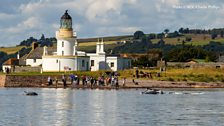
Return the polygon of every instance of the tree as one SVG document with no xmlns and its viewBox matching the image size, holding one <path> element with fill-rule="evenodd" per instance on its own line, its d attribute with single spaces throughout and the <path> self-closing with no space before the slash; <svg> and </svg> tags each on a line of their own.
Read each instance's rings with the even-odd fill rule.
<svg viewBox="0 0 224 126">
<path fill-rule="evenodd" d="M 191 37 L 187 37 L 186 36 L 185 41 L 189 42 L 193 39 Z"/>
<path fill-rule="evenodd" d="M 188 34 L 189 32 L 189 28 L 185 28 L 187 29 L 184 29 L 183 33 Z"/>
<path fill-rule="evenodd" d="M 148 35 L 149 39 L 155 39 L 156 38 L 156 34 L 151 33 L 151 34 Z"/>
<path fill-rule="evenodd" d="M 149 58 L 145 55 L 140 57 L 135 61 L 133 61 L 133 66 L 144 67 L 152 66 L 152 63 Z"/>
<path fill-rule="evenodd" d="M 224 35 L 224 32 L 223 29 L 220 33 L 220 37 L 222 37 L 223 39 Z"/>
<path fill-rule="evenodd" d="M 141 31 L 136 31 L 134 34 L 134 39 L 140 39 L 146 35 Z"/>
<path fill-rule="evenodd" d="M 165 41 L 162 39 L 161 38 L 158 42 L 159 47 L 160 46 L 164 46 L 165 45 Z"/>
<path fill-rule="evenodd" d="M 161 33 L 157 34 L 157 39 L 162 39 L 164 37 L 164 33 Z"/>
<path fill-rule="evenodd" d="M 40 40 L 44 41 L 45 39 L 44 33 L 43 35 L 42 33 Z"/>
<path fill-rule="evenodd" d="M 171 61 L 180 62 L 185 62 L 189 60 L 190 59 L 205 59 L 208 55 L 207 60 L 209 59 L 211 61 L 216 59 L 216 57 L 214 53 L 211 53 L 205 50 L 202 47 L 188 46 L 186 44 L 184 48 L 179 47 L 172 49 L 167 53 L 167 58 L 165 58 Z"/>
<path fill-rule="evenodd" d="M 21 42 L 20 43 L 21 46 L 31 46 L 32 43 L 37 41 L 38 40 L 32 37 L 31 37 L 26 40 L 24 40 Z"/>
<path fill-rule="evenodd" d="M 180 36 L 178 32 L 176 31 L 172 32 L 174 33 L 169 33 L 168 36 L 168 38 L 175 38 L 179 36 Z"/>
<path fill-rule="evenodd" d="M 179 33 L 183 34 L 184 32 L 184 28 L 181 27 L 179 30 Z"/>
<path fill-rule="evenodd" d="M 164 32 L 167 34 L 169 31 L 169 29 L 165 29 Z"/>
<path fill-rule="evenodd" d="M 184 48 L 185 44 L 185 41 L 183 39 L 182 41 L 182 45 Z"/>
<path fill-rule="evenodd" d="M 212 33 L 211 36 L 212 39 L 214 39 L 218 36 L 217 35 L 216 33 Z"/>
</svg>

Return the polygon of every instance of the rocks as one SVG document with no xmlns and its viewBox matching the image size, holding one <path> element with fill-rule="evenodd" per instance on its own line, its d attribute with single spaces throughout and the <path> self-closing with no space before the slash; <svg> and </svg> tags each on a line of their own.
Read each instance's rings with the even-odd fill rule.
<svg viewBox="0 0 224 126">
<path fill-rule="evenodd" d="M 204 82 L 178 82 L 164 81 L 160 81 L 141 79 L 136 79 L 135 82 L 138 82 L 138 85 L 134 84 L 132 80 L 133 79 L 127 79 L 126 82 L 125 87 L 121 86 L 122 82 L 120 79 L 119 84 L 120 84 L 119 88 L 127 88 L 125 89 L 132 88 L 224 88 L 224 83 L 220 82 L 212 82 L 208 83 Z M 56 87 L 55 81 L 53 81 L 53 85 L 49 86 L 48 85 L 47 79 L 49 75 L 0 75 L 0 87 L 39 87 L 54 88 L 58 87 L 59 88 L 63 88 L 63 85 L 61 79 L 61 75 L 53 75 L 50 77 L 54 80 L 56 76 L 58 80 L 58 84 Z M 71 84 L 70 86 L 70 82 L 69 79 L 67 83 L 68 88 L 72 86 Z"/>
<path fill-rule="evenodd" d="M 5 85 L 5 83 L 6 75 L 0 75 L 0 87 L 4 87 Z"/>
</svg>

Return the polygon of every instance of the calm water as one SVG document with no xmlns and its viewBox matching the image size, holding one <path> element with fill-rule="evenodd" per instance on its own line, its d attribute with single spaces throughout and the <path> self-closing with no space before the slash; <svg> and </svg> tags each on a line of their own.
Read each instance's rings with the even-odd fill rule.
<svg viewBox="0 0 224 126">
<path fill-rule="evenodd" d="M 3 126 L 45 126 L 49 125 L 64 126 L 70 126 L 74 125 L 81 126 L 144 126 L 155 125 L 159 126 L 168 125 L 180 125 L 211 126 L 224 125 L 224 89 L 215 89 L 208 91 L 186 91 L 174 90 L 178 94 L 150 95 L 144 95 L 140 94 L 141 90 L 82 90 L 60 89 L 43 89 L 21 88 L 0 88 L 0 125 Z M 23 95 L 23 90 L 30 91 L 35 91 L 40 95 L 36 96 L 27 96 Z M 188 92 L 193 94 L 180 94 L 183 92 Z"/>
</svg>

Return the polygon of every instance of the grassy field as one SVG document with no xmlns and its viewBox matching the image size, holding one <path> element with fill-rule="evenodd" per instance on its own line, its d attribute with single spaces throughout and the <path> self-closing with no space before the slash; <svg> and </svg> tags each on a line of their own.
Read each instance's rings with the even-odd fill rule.
<svg viewBox="0 0 224 126">
<path fill-rule="evenodd" d="M 93 42 L 83 42 L 78 44 L 78 46 L 96 46 L 97 42 L 97 41 Z M 105 45 L 112 44 L 116 44 L 118 42 L 116 41 L 105 41 L 104 43 Z"/>
<path fill-rule="evenodd" d="M 224 69 L 208 68 L 189 68 L 181 69 L 167 68 L 167 69 L 166 73 L 164 70 L 161 74 L 161 77 L 156 77 L 156 73 L 160 71 L 158 69 L 152 70 L 141 70 L 144 72 L 151 72 L 153 76 L 153 80 L 168 81 L 186 81 L 203 82 L 224 82 Z"/>
<path fill-rule="evenodd" d="M 12 54 L 17 52 L 24 47 L 26 46 L 17 46 L 15 47 L 2 47 L 1 46 L 0 51 L 4 52 L 8 54 Z"/>
<path fill-rule="evenodd" d="M 206 68 L 189 68 L 181 69 L 167 68 L 167 70 L 166 72 L 162 72 L 160 77 L 157 77 L 156 75 L 158 71 L 159 73 L 159 69 L 146 70 L 141 69 L 140 68 L 139 73 L 141 73 L 141 71 L 145 73 L 147 72 L 152 74 L 152 80 L 165 81 L 174 81 L 178 82 L 182 81 L 193 82 L 224 82 L 224 69 Z M 13 73 L 10 74 L 14 75 L 21 75 L 25 76 L 32 75 L 60 75 L 65 74 L 69 75 L 72 73 L 73 73 L 77 75 L 82 76 L 84 75 L 96 77 L 96 78 L 102 75 L 106 75 L 105 72 L 107 71 L 98 71 L 92 72 L 88 71 L 84 72 L 78 71 L 73 71 L 71 72 L 65 72 L 67 73 L 61 72 L 45 72 L 41 74 L 40 72 L 29 72 Z M 132 79 L 134 78 L 133 75 L 135 74 L 135 70 L 131 69 L 132 70 L 128 70 L 118 71 L 120 79 L 125 77 L 126 78 Z M 142 77 L 138 79 L 150 79 L 148 78 Z"/>
<path fill-rule="evenodd" d="M 110 36 L 106 37 L 92 38 L 79 38 L 78 41 L 79 43 L 86 42 L 94 42 L 98 41 L 99 38 L 103 38 L 104 41 L 113 41 L 128 40 L 130 39 L 134 36 L 132 35 L 124 35 L 120 36 Z"/>
<path fill-rule="evenodd" d="M 196 45 L 205 45 L 209 44 L 210 41 L 219 42 L 224 43 L 224 38 L 217 37 L 216 39 L 212 40 L 210 35 L 206 34 L 205 35 L 201 34 L 185 34 L 185 35 L 180 37 L 174 38 L 164 38 L 165 44 L 171 44 L 173 45 L 182 44 L 182 41 L 185 40 L 186 37 L 191 37 L 192 39 L 192 41 L 191 42 L 187 42 L 184 44 L 191 45 L 189 44 Z M 88 38 L 84 39 L 84 38 L 82 39 L 78 39 L 79 43 L 79 47 L 81 51 L 85 51 L 90 52 L 94 51 L 96 47 L 96 45 L 98 38 Z M 106 50 L 107 49 L 112 49 L 117 46 L 120 46 L 116 43 L 124 40 L 128 40 L 133 36 L 129 35 L 130 36 L 126 35 L 128 36 L 120 36 L 108 37 L 104 37 L 104 42 Z M 6 47 L 0 48 L 0 51 L 6 52 L 8 54 L 16 53 L 19 50 L 25 46 L 19 46 L 17 47 Z M 156 43 L 161 39 L 151 39 L 152 43 Z M 56 43 L 54 43 L 54 47 L 56 48 Z"/>
<path fill-rule="evenodd" d="M 205 45 L 209 44 L 210 41 L 212 41 L 224 43 L 224 38 L 217 37 L 216 39 L 212 40 L 210 36 L 211 35 L 205 34 L 207 35 L 199 34 L 186 34 L 186 35 L 176 38 L 164 38 L 165 44 L 169 44 L 173 45 L 182 44 L 182 41 L 185 40 L 186 37 L 191 37 L 192 39 L 192 41 L 191 42 L 187 42 L 184 44 L 189 44 L 189 45 L 191 44 L 196 46 L 199 45 Z M 152 41 L 151 39 L 152 43 L 156 43 L 161 39 L 152 39 Z"/>
</svg>

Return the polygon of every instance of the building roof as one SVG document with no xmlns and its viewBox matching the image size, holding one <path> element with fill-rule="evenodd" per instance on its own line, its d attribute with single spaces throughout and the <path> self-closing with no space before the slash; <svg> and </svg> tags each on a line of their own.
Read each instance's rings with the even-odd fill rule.
<svg viewBox="0 0 224 126">
<path fill-rule="evenodd" d="M 19 65 L 19 60 L 15 58 L 11 58 L 9 59 L 2 64 L 4 65 Z"/>
<path fill-rule="evenodd" d="M 38 47 L 33 50 L 31 50 L 31 52 L 27 55 L 26 59 L 42 59 L 43 51 L 43 47 Z M 55 53 L 56 49 L 57 48 L 50 47 L 47 48 L 48 55 L 52 55 L 54 51 Z"/>
</svg>

